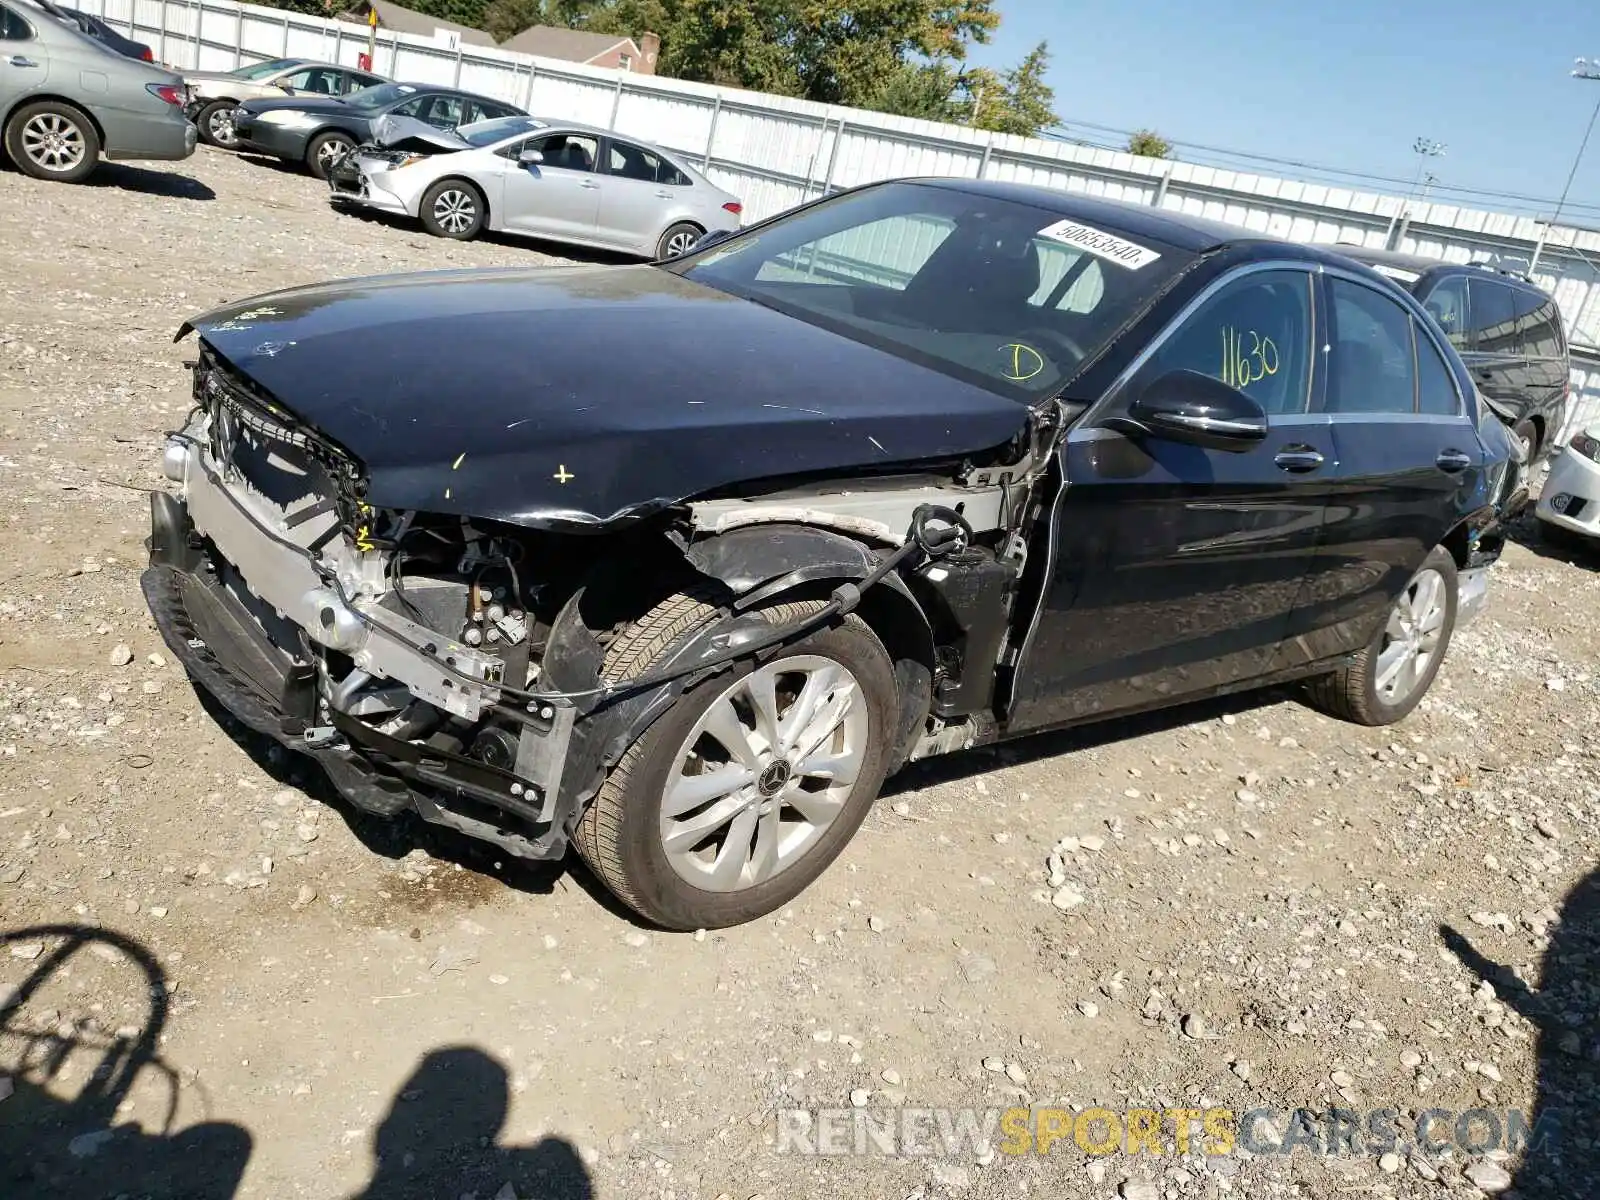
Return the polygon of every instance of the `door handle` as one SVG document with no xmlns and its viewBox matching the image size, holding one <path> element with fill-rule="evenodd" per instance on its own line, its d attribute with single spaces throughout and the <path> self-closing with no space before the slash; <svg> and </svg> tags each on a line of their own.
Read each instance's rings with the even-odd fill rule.
<svg viewBox="0 0 1600 1200">
<path fill-rule="evenodd" d="M 22 55 L 12 55 L 8 61 L 11 66 L 21 68 L 35 68 L 39 65 L 34 61 Z"/>
<path fill-rule="evenodd" d="M 592 190 L 599 188 L 599 184 L 591 180 L 584 180 L 580 185 L 582 188 Z"/>
<path fill-rule="evenodd" d="M 1302 444 L 1293 444 L 1280 451 L 1274 459 L 1277 466 L 1286 471 L 1293 473 L 1307 473 L 1322 467 L 1326 461 L 1323 454 L 1310 446 Z"/>
<path fill-rule="evenodd" d="M 665 190 L 658 190 L 655 194 L 656 198 L 668 199 L 672 198 L 672 193 Z"/>
<path fill-rule="evenodd" d="M 1455 449 L 1447 449 L 1440 452 L 1436 459 L 1436 464 L 1443 472 L 1454 474 L 1464 471 L 1474 463 L 1470 455 Z"/>
</svg>

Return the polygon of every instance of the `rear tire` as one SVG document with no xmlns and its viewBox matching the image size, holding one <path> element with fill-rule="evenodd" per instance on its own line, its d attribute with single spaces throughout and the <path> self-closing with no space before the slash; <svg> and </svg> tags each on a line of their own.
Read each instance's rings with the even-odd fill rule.
<svg viewBox="0 0 1600 1200">
<path fill-rule="evenodd" d="M 472 184 L 460 179 L 447 179 L 435 183 L 424 194 L 419 207 L 419 216 L 424 227 L 435 236 L 457 240 L 471 240 L 482 230 L 486 217 L 486 205 L 482 193 Z"/>
<path fill-rule="evenodd" d="M 23 173 L 37 179 L 68 183 L 80 183 L 96 168 L 101 152 L 101 142 L 93 123 L 83 111 L 69 104 L 56 101 L 41 101 L 22 106 L 13 114 L 4 131 L 4 144 L 8 155 Z"/>
<path fill-rule="evenodd" d="M 574 845 L 591 870 L 620 900 L 646 919 L 671 929 L 719 928 L 753 920 L 790 902 L 830 865 L 860 826 L 884 779 L 895 724 L 896 690 L 890 657 L 871 628 L 852 615 L 705 680 L 685 693 L 622 755 L 574 831 Z M 691 634 L 717 619 L 718 610 L 690 593 L 666 599 L 609 646 L 602 675 L 611 682 L 642 675 Z M 773 625 L 791 624 L 818 610 L 822 601 L 778 604 L 760 614 Z M 720 772 L 739 783 L 696 783 Z M 772 697 L 769 720 L 752 697 Z"/>
<path fill-rule="evenodd" d="M 235 100 L 225 99 L 212 102 L 200 110 L 195 121 L 200 139 L 208 144 L 231 150 L 238 148 L 238 140 L 233 127 L 232 112 L 238 106 Z"/>
<path fill-rule="evenodd" d="M 330 131 L 318 135 L 309 142 L 304 162 L 307 168 L 314 177 L 324 180 L 334 164 L 345 155 L 355 150 L 356 144 L 350 136 L 336 131 Z"/>
<path fill-rule="evenodd" d="M 1454 627 L 1457 605 L 1457 569 L 1453 556 L 1441 546 L 1433 550 L 1394 603 L 1385 622 L 1352 665 L 1315 680 L 1308 685 L 1310 703 L 1330 715 L 1365 726 L 1384 726 L 1401 720 L 1413 710 L 1429 690 L 1446 654 Z"/>
<path fill-rule="evenodd" d="M 699 226 L 688 222 L 680 222 L 669 227 L 657 242 L 656 257 L 658 261 L 679 257 L 688 252 L 704 232 Z"/>
</svg>

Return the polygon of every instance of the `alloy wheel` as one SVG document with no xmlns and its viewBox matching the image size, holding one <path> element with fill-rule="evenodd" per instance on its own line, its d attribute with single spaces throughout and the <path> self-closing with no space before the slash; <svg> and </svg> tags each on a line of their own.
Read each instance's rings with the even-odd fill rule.
<svg viewBox="0 0 1600 1200">
<path fill-rule="evenodd" d="M 667 243 L 667 257 L 672 258 L 685 254 L 694 244 L 698 238 L 697 234 L 687 231 L 672 234 Z"/>
<path fill-rule="evenodd" d="M 660 836 L 665 858 L 679 876 L 701 889 L 718 892 L 742 891 L 766 882 L 808 854 L 843 809 L 865 763 L 869 725 L 867 705 L 856 676 L 832 658 L 800 654 L 764 665 L 729 686 L 712 702 L 678 749 L 660 804 Z"/>
<path fill-rule="evenodd" d="M 324 142 L 317 147 L 317 159 L 320 172 L 325 175 L 344 157 L 348 149 L 344 144 L 336 140 L 331 139 Z"/>
<path fill-rule="evenodd" d="M 22 129 L 22 148 L 27 157 L 42 169 L 54 173 L 67 173 L 82 163 L 86 152 L 86 145 L 82 132 L 74 122 L 58 113 L 45 112 L 37 114 L 28 120 Z"/>
<path fill-rule="evenodd" d="M 207 122 L 207 133 L 217 144 L 230 147 L 234 145 L 236 140 L 232 112 L 225 108 L 219 108 L 210 115 Z"/>
<path fill-rule="evenodd" d="M 432 213 L 435 221 L 442 229 L 454 234 L 460 234 L 471 228 L 476 219 L 476 203 L 472 196 L 460 189 L 446 189 L 435 198 Z"/>
<path fill-rule="evenodd" d="M 1447 612 L 1446 586 L 1443 576 L 1433 569 L 1425 569 L 1416 576 L 1399 598 L 1391 612 L 1377 660 L 1374 681 L 1378 696 L 1388 705 L 1399 705 L 1409 700 L 1427 676 L 1438 650 Z"/>
</svg>

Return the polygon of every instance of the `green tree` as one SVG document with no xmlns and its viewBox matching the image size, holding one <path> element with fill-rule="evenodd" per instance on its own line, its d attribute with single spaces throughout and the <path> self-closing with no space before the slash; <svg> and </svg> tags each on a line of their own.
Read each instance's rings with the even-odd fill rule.
<svg viewBox="0 0 1600 1200">
<path fill-rule="evenodd" d="M 1172 155 L 1173 146 L 1170 141 L 1152 130 L 1140 129 L 1129 136 L 1127 151 L 1132 154 L 1156 158 L 1166 158 Z"/>
<path fill-rule="evenodd" d="M 1041 43 L 1016 67 L 998 72 L 985 68 L 975 68 L 962 73 L 959 79 L 961 98 L 954 106 L 954 120 L 979 128 L 1023 136 L 1035 136 L 1057 124 L 1053 90 L 1044 80 L 1050 57 L 1047 44 Z"/>
<path fill-rule="evenodd" d="M 488 0 L 484 7 L 482 28 L 499 42 L 503 42 L 531 26 L 546 23 L 543 0 Z"/>
</svg>

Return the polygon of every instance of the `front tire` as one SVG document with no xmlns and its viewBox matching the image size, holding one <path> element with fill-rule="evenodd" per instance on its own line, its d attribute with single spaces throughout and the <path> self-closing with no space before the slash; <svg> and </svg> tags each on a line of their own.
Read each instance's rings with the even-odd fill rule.
<svg viewBox="0 0 1600 1200">
<path fill-rule="evenodd" d="M 471 240 L 482 230 L 486 216 L 486 207 L 483 195 L 475 186 L 462 180 L 440 180 L 425 192 L 419 207 L 419 216 L 425 228 L 435 236 L 458 240 Z"/>
<path fill-rule="evenodd" d="M 4 143 L 8 154 L 22 172 L 34 178 L 69 183 L 80 183 L 96 168 L 101 152 L 100 138 L 94 126 L 85 113 L 71 105 L 54 101 L 42 101 L 23 106 L 14 113 L 4 132 Z"/>
<path fill-rule="evenodd" d="M 1438 672 L 1453 633 L 1457 607 L 1457 569 L 1453 556 L 1441 546 L 1433 550 L 1396 600 L 1383 626 L 1350 666 L 1311 682 L 1310 702 L 1331 715 L 1365 726 L 1384 726 L 1405 718 L 1427 693 Z"/>
<path fill-rule="evenodd" d="M 314 177 L 324 180 L 336 162 L 356 148 L 354 140 L 347 135 L 339 132 L 325 132 L 314 137 L 308 145 L 305 160 L 306 167 Z"/>
<path fill-rule="evenodd" d="M 699 226 L 688 222 L 680 222 L 669 227 L 661 236 L 657 243 L 656 257 L 658 261 L 676 258 L 688 252 L 704 232 Z"/>
<path fill-rule="evenodd" d="M 692 687 L 623 754 L 575 830 L 574 845 L 596 876 L 624 903 L 650 921 L 672 929 L 718 928 L 746 922 L 778 909 L 810 885 L 842 851 L 870 809 L 886 772 L 897 703 L 891 659 L 872 629 L 852 614 Z M 637 677 L 719 613 L 691 594 L 666 600 L 621 635 L 608 650 L 604 672 L 608 682 Z M 775 605 L 760 614 L 773 625 L 789 625 L 817 611 L 822 601 Z"/>
<path fill-rule="evenodd" d="M 197 131 L 201 139 L 209 144 L 230 150 L 237 149 L 238 141 L 234 128 L 232 112 L 238 106 L 235 100 L 224 99 L 212 102 L 200 110 L 196 117 Z"/>
</svg>

